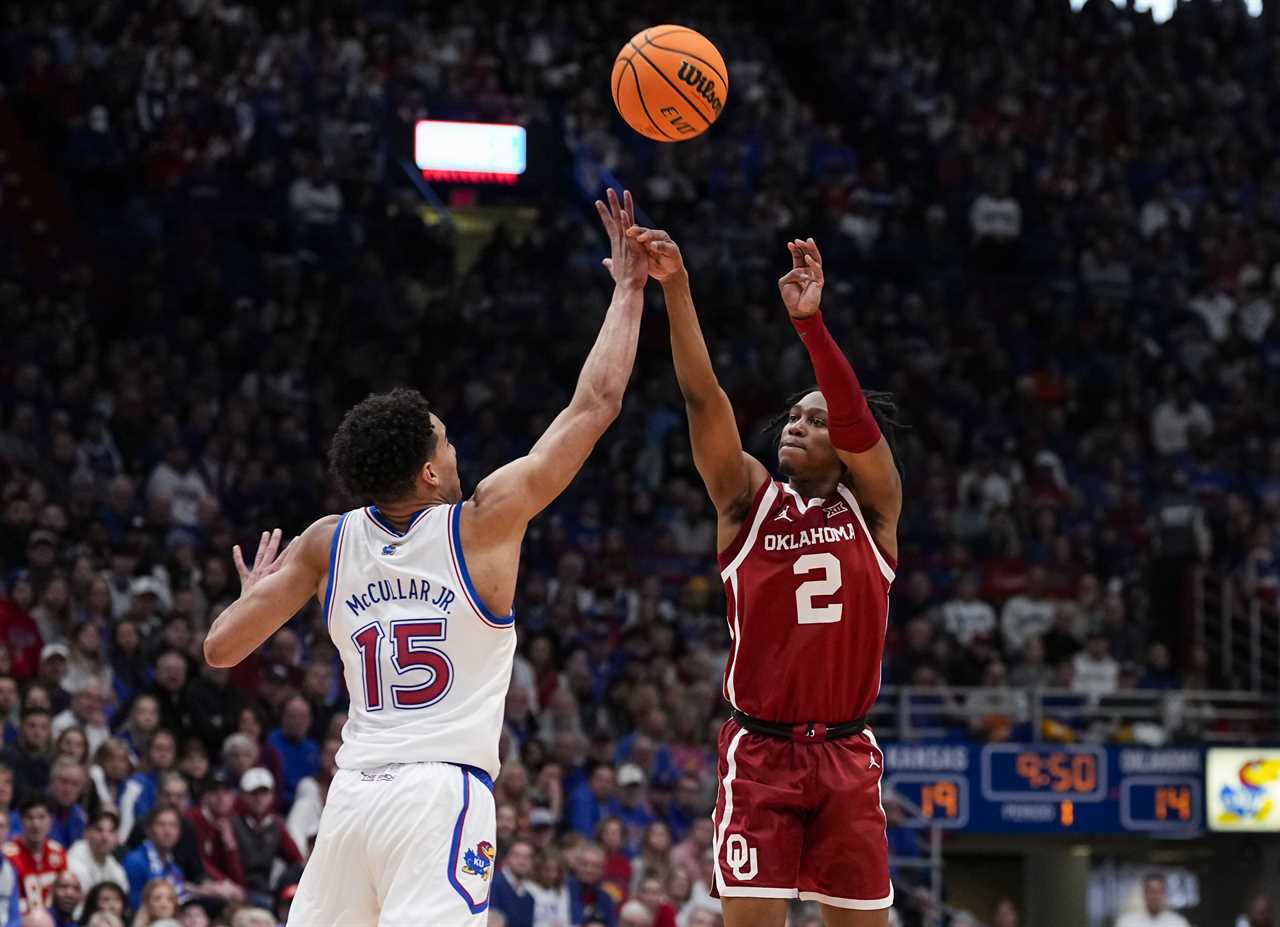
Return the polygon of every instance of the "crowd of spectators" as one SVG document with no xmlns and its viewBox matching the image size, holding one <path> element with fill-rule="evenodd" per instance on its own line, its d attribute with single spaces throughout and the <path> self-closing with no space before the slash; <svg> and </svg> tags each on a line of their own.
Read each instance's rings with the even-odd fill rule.
<svg viewBox="0 0 1280 927">
<path fill-rule="evenodd" d="M 1280 329 L 1272 323 L 1280 275 L 1280 177 L 1273 163 L 1280 64 L 1268 19 L 1250 19 L 1236 0 L 1185 2 L 1166 26 L 1098 0 L 1072 15 L 1065 2 L 837 4 L 794 0 L 785 13 L 703 3 L 692 22 L 724 50 L 732 80 L 725 116 L 704 138 L 672 147 L 645 143 L 617 120 L 602 82 L 617 46 L 648 22 L 596 5 L 543 2 L 310 4 L 19 0 L 5 6 L 0 55 L 4 99 L 75 220 L 0 230 L 0 714 L 4 719 L 0 798 L 13 867 L 52 874 L 38 889 L 56 924 L 266 923 L 283 912 L 315 831 L 345 714 L 336 654 L 313 604 L 235 671 L 211 670 L 199 656 L 204 628 L 238 591 L 228 550 L 277 525 L 294 535 L 318 515 L 350 507 L 324 472 L 325 444 L 343 410 L 371 390 L 414 384 L 449 425 L 468 484 L 527 448 L 565 401 L 608 299 L 601 238 L 581 194 L 607 172 L 633 187 L 644 216 L 681 242 L 715 361 L 752 451 L 775 460 L 765 423 L 811 374 L 775 298 L 788 236 L 813 234 L 829 265 L 826 313 L 866 384 L 893 391 L 906 426 L 893 435 L 906 494 L 885 669 L 886 685 L 991 685 L 969 735 L 1013 737 L 1025 686 L 1055 686 L 1102 698 L 1121 688 L 1227 687 L 1187 629 L 1185 576 L 1197 562 L 1242 578 L 1242 593 L 1275 605 L 1280 504 Z M 495 915 L 510 924 L 714 927 L 708 848 L 725 635 L 711 511 L 693 465 L 661 315 L 654 307 L 623 415 L 569 492 L 529 532 L 518 593 L 520 647 L 503 736 Z M 474 255 L 452 224 L 421 222 L 418 195 L 399 170 L 413 120 L 425 116 L 521 122 L 530 127 L 531 172 L 522 194 L 540 213 L 533 226 L 502 228 Z M 687 12 L 660 2 L 645 17 L 689 22 Z"/>
</svg>

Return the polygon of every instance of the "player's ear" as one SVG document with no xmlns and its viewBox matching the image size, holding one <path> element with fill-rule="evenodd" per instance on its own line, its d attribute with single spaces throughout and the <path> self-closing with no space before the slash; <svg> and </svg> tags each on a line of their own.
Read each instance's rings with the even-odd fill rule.
<svg viewBox="0 0 1280 927">
<path fill-rule="evenodd" d="M 428 460 L 423 466 L 420 472 L 420 478 L 429 486 L 433 487 L 439 485 L 440 481 L 440 476 L 433 464 L 433 460 Z"/>
</svg>

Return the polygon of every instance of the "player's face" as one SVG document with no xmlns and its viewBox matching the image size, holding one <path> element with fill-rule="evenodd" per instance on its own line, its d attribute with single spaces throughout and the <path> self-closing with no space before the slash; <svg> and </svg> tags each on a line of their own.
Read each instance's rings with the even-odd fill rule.
<svg viewBox="0 0 1280 927">
<path fill-rule="evenodd" d="M 779 463 L 782 473 L 789 478 L 819 478 L 834 472 L 838 474 L 843 466 L 830 440 L 827 430 L 827 403 L 821 392 L 813 391 L 805 396 L 790 410 L 780 438 L 779 451 Z"/>
<path fill-rule="evenodd" d="M 440 482 L 440 491 L 449 503 L 461 502 L 463 497 L 458 469 L 456 449 L 449 439 L 445 425 L 438 417 L 432 414 L 431 419 L 437 434 L 437 447 L 429 463 Z"/>
</svg>

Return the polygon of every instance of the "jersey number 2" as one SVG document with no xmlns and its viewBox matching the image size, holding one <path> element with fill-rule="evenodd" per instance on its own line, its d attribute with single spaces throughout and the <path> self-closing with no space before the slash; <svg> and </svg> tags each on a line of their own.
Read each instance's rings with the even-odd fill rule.
<svg viewBox="0 0 1280 927">
<path fill-rule="evenodd" d="M 441 700 L 451 688 L 453 672 L 451 661 L 443 651 L 427 644 L 446 640 L 447 618 L 398 620 L 390 623 L 391 650 L 390 667 L 398 677 L 412 672 L 425 671 L 428 675 L 425 681 L 412 685 L 390 685 L 392 707 L 402 709 L 415 709 L 427 707 Z M 366 706 L 370 712 L 383 709 L 383 643 L 388 636 L 380 621 L 374 621 L 353 633 L 352 639 L 359 653 L 363 677 Z"/>
<path fill-rule="evenodd" d="M 801 584 L 796 590 L 795 596 L 797 611 L 798 624 L 823 624 L 840 622 L 843 615 L 843 604 L 839 601 L 820 606 L 814 606 L 814 598 L 834 596 L 842 586 L 841 563 L 835 555 L 826 552 L 801 555 L 793 564 L 793 574 L 800 576 L 821 571 L 823 578 L 810 580 Z"/>
</svg>

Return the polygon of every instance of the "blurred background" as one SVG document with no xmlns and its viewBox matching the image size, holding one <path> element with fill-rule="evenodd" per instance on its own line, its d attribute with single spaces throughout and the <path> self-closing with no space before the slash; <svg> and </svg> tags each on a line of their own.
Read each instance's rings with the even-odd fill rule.
<svg viewBox="0 0 1280 927">
<path fill-rule="evenodd" d="M 667 228 L 682 246 L 711 351 L 750 450 L 774 465 L 765 423 L 812 374 L 776 295 L 788 237 L 814 236 L 829 267 L 825 315 L 867 385 L 895 393 L 905 500 L 880 703 L 872 724 L 884 747 L 897 924 L 1058 927 L 1166 924 L 1273 926 L 1280 883 L 1280 547 L 1280 326 L 1274 322 L 1280 279 L 1280 4 L 1218 0 L 1158 4 L 1037 0 L 648 4 L 643 12 L 584 2 L 308 2 L 11 0 L 0 14 L 0 706 L 0 806 L 16 835 L 25 796 L 48 794 L 73 867 L 47 893 L 59 925 L 120 905 L 125 923 L 229 924 L 252 906 L 282 920 L 318 821 L 346 702 L 335 652 L 314 602 L 235 671 L 210 670 L 199 650 L 207 624 L 239 591 L 228 552 L 276 525 L 292 537 L 320 514 L 351 508 L 325 473 L 326 444 L 344 409 L 373 390 L 417 386 L 450 427 L 466 487 L 528 448 L 566 401 L 610 295 L 593 201 L 610 184 L 634 191 L 643 222 Z M 656 287 L 624 412 L 567 494 L 531 526 L 516 601 L 520 645 L 504 729 L 492 924 L 716 927 L 719 905 L 707 892 L 726 633 L 712 510 L 692 463 Z M 731 76 L 726 111 L 702 138 L 667 147 L 642 140 L 615 115 L 606 81 L 615 53 L 632 33 L 661 21 L 692 25 L 722 49 Z M 522 126 L 525 169 L 494 172 L 483 145 L 443 173 L 414 159 L 421 119 Z M 146 855 L 170 809 L 180 818 L 177 861 L 158 871 Z"/>
</svg>

